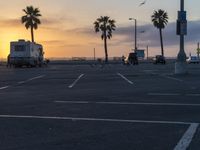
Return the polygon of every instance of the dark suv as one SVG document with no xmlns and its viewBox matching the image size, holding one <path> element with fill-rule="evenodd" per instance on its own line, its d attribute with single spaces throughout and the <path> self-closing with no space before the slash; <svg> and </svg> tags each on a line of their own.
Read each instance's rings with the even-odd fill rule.
<svg viewBox="0 0 200 150">
<path fill-rule="evenodd" d="M 128 64 L 138 65 L 138 60 L 137 53 L 129 53 L 129 55 L 125 60 L 125 64 L 127 64 L 130 65 Z"/>
<path fill-rule="evenodd" d="M 153 59 L 154 63 L 155 64 L 159 63 L 164 64 L 166 63 L 165 57 L 164 57 L 161 55 L 155 55 L 157 56 Z"/>
</svg>

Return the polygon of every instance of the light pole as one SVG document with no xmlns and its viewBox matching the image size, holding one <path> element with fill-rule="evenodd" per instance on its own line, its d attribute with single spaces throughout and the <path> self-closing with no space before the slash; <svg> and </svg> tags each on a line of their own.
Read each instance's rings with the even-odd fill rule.
<svg viewBox="0 0 200 150">
<path fill-rule="evenodd" d="M 96 59 L 96 50 L 95 47 L 93 53 L 94 51 L 94 62 Z"/>
<path fill-rule="evenodd" d="M 197 48 L 197 56 L 199 60 L 200 57 L 200 43 L 198 41 Z"/>
<path fill-rule="evenodd" d="M 181 10 L 179 11 L 178 12 L 177 29 L 177 35 L 180 35 L 180 51 L 179 51 L 175 65 L 175 74 L 185 74 L 187 73 L 187 69 L 186 56 L 184 49 L 184 36 L 187 35 L 187 26 L 186 11 L 184 11 L 184 0 L 180 0 L 180 6 Z"/>
<path fill-rule="evenodd" d="M 135 22 L 135 50 L 137 50 L 137 20 L 134 18 L 129 18 L 129 20 L 134 20 Z"/>
<path fill-rule="evenodd" d="M 147 56 L 147 61 L 149 57 L 149 47 L 148 44 L 146 48 Z"/>
</svg>

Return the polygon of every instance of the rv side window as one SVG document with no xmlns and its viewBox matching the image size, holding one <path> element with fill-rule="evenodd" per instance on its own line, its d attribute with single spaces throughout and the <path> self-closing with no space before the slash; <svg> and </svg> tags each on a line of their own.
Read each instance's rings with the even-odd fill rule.
<svg viewBox="0 0 200 150">
<path fill-rule="evenodd" d="M 15 51 L 25 51 L 25 45 L 16 45 L 15 47 Z"/>
</svg>

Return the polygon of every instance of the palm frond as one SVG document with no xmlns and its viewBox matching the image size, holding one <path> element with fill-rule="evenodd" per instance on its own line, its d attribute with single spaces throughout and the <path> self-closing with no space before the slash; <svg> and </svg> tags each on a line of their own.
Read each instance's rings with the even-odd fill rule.
<svg viewBox="0 0 200 150">
<path fill-rule="evenodd" d="M 153 23 L 153 25 L 157 28 L 161 29 L 165 28 L 166 24 L 167 26 L 168 20 L 168 16 L 167 12 L 166 12 L 163 10 L 159 9 L 158 11 L 154 11 L 153 16 L 152 14 L 151 19 Z"/>
<path fill-rule="evenodd" d="M 33 6 L 27 6 L 26 9 L 23 9 L 24 13 L 25 11 L 25 16 L 22 16 L 21 19 L 22 24 L 25 24 L 25 26 L 27 29 L 31 27 L 35 29 L 37 29 L 39 24 L 41 24 L 41 22 L 39 18 L 41 16 L 40 11 L 38 8 L 34 8 Z"/>
</svg>

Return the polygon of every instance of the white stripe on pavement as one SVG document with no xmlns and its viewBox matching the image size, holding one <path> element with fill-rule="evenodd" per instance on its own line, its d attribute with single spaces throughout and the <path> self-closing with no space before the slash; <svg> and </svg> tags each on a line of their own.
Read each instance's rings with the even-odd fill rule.
<svg viewBox="0 0 200 150">
<path fill-rule="evenodd" d="M 75 104 L 87 104 L 91 102 L 86 101 L 55 101 L 55 103 L 62 103 Z"/>
<path fill-rule="evenodd" d="M 174 149 L 175 150 L 187 150 L 187 149 L 189 146 L 196 132 L 199 125 L 198 123 L 192 123 L 181 139 L 178 143 Z"/>
<path fill-rule="evenodd" d="M 119 73 L 117 73 L 117 75 L 124 79 L 126 81 L 130 84 L 133 84 L 133 82 L 126 78 L 126 77 Z"/>
<path fill-rule="evenodd" d="M 0 90 L 3 90 L 9 88 L 11 86 L 3 86 L 5 87 L 0 87 Z"/>
<path fill-rule="evenodd" d="M 182 103 L 138 103 L 124 102 L 97 102 L 97 104 L 106 104 L 121 105 L 145 105 L 160 106 L 200 106 L 200 104 L 192 104 L 184 103 L 186 104 Z"/>
<path fill-rule="evenodd" d="M 149 96 L 178 96 L 182 94 L 176 93 L 148 93 Z"/>
<path fill-rule="evenodd" d="M 69 88 L 73 88 L 76 84 L 84 75 L 85 74 L 81 74 L 72 84 L 67 87 Z"/>
<path fill-rule="evenodd" d="M 65 117 L 48 116 L 34 116 L 18 115 L 0 115 L 0 118 L 14 118 L 31 119 L 47 119 L 58 120 L 62 120 L 79 121 L 93 121 L 110 122 L 127 123 L 139 123 L 156 124 L 173 124 L 188 125 L 193 124 L 192 122 L 170 121 L 159 121 L 143 120 L 132 120 L 116 119 L 112 119 L 96 118 L 87 118 Z"/>
<path fill-rule="evenodd" d="M 18 84 L 23 84 L 28 82 L 31 81 L 45 77 L 45 75 L 41 75 L 39 76 L 38 76 L 28 79 L 24 81 L 19 81 Z"/>
<path fill-rule="evenodd" d="M 200 94 L 186 94 L 186 96 L 190 96 L 199 97 L 200 95 Z"/>
<path fill-rule="evenodd" d="M 27 80 L 27 81 L 31 81 L 37 79 L 43 78 L 45 75 L 39 75 L 41 76 L 34 77 Z"/>
<path fill-rule="evenodd" d="M 100 102 L 84 101 L 54 101 L 55 103 L 59 103 L 74 104 L 101 104 L 116 105 L 143 105 L 158 106 L 194 106 L 199 107 L 200 105 L 200 104 L 194 104 L 184 103 L 186 104 L 182 103 L 145 103 L 129 102 Z"/>
<path fill-rule="evenodd" d="M 18 84 L 23 84 L 27 82 L 25 81 L 22 81 L 18 82 Z"/>
<path fill-rule="evenodd" d="M 163 77 L 173 80 L 181 82 L 183 82 L 183 80 L 177 78 L 171 77 L 164 75 L 160 75 Z"/>
</svg>

